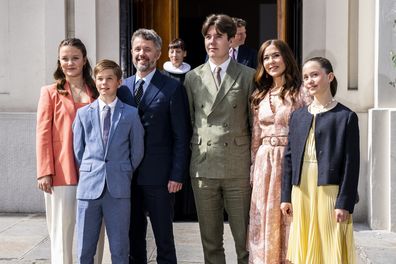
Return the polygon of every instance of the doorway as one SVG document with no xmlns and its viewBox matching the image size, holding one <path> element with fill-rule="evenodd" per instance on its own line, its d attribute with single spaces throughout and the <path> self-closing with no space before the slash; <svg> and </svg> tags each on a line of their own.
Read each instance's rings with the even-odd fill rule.
<svg viewBox="0 0 396 264">
<path fill-rule="evenodd" d="M 257 50 L 264 41 L 271 39 L 279 38 L 287 41 L 294 54 L 299 65 L 301 65 L 302 21 L 302 0 L 251 0 L 247 1 L 228 0 L 120 0 L 120 62 L 123 72 L 123 78 L 133 74 L 130 50 L 131 50 L 130 41 L 133 31 L 141 27 L 152 28 L 163 38 L 162 58 L 158 61 L 159 69 L 167 58 L 167 48 L 169 41 L 177 37 L 181 38 L 185 41 L 187 50 L 186 62 L 190 64 L 193 68 L 205 62 L 206 52 L 204 46 L 204 41 L 201 31 L 202 24 L 207 16 L 214 13 L 222 13 L 247 20 L 247 34 L 246 45 Z M 197 219 L 189 175 L 183 187 L 183 191 L 178 193 L 175 200 L 175 219 L 179 221 L 193 221 Z"/>
</svg>

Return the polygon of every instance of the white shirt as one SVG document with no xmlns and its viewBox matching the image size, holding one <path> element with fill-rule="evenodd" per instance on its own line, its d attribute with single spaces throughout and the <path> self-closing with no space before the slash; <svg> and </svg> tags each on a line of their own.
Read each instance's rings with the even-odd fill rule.
<svg viewBox="0 0 396 264">
<path fill-rule="evenodd" d="M 100 125 L 101 131 L 103 134 L 103 130 L 105 114 L 104 108 L 106 105 L 105 101 L 104 103 L 99 97 L 98 99 L 99 106 L 100 112 Z M 110 112 L 111 116 L 110 117 L 110 121 L 112 121 L 112 119 L 115 107 L 118 100 L 117 96 L 114 101 L 108 105 L 110 108 Z M 111 123 L 113 122 L 110 122 L 110 126 L 111 128 Z"/>
</svg>

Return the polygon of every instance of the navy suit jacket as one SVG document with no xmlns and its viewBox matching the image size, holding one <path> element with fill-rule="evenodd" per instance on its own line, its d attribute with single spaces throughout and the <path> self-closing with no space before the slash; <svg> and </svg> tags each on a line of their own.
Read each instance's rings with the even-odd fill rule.
<svg viewBox="0 0 396 264">
<path fill-rule="evenodd" d="M 123 85 L 118 90 L 117 97 L 127 104 L 137 107 L 145 132 L 145 138 L 144 143 L 145 153 L 142 161 L 134 175 L 138 185 L 159 185 L 166 186 L 169 180 L 175 181 L 180 183 L 184 181 L 189 163 L 190 151 L 189 145 L 191 136 L 191 126 L 189 118 L 188 100 L 185 89 L 181 83 L 163 74 L 157 69 L 138 106 L 136 105 L 134 95 L 135 75 L 125 79 Z"/>
<path fill-rule="evenodd" d="M 315 121 L 315 139 L 316 153 L 318 165 L 318 185 L 339 185 L 339 191 L 336 203 L 335 208 L 348 210 L 352 214 L 357 196 L 360 160 L 358 116 L 348 108 L 339 103 L 332 109 L 323 113 L 317 114 Z M 290 120 L 288 143 L 284 158 L 281 197 L 282 202 L 291 202 L 291 195 L 292 185 L 299 185 L 301 176 L 302 165 L 306 143 L 313 120 L 313 115 L 308 112 L 308 108 L 304 107 L 292 113 Z"/>
<path fill-rule="evenodd" d="M 253 49 L 249 47 L 246 45 L 243 45 L 239 46 L 237 58 L 238 63 L 240 63 L 252 68 L 255 69 L 257 68 L 257 52 Z"/>
</svg>

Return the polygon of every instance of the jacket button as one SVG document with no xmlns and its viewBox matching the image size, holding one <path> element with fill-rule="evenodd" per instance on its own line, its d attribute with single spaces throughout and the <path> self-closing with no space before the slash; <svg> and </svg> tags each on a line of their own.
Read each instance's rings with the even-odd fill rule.
<svg viewBox="0 0 396 264">
<path fill-rule="evenodd" d="M 204 105 L 202 103 L 201 108 L 204 108 Z"/>
<path fill-rule="evenodd" d="M 207 143 L 208 146 L 211 146 L 211 142 L 210 139 Z"/>
<path fill-rule="evenodd" d="M 224 122 L 223 127 L 228 127 L 228 125 L 229 124 L 225 123 Z"/>
<path fill-rule="evenodd" d="M 238 106 L 235 104 L 231 107 L 236 108 Z"/>
</svg>

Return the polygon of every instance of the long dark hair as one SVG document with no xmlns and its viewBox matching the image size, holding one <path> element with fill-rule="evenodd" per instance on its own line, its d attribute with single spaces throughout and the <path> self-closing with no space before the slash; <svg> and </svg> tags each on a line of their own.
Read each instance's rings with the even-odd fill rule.
<svg viewBox="0 0 396 264">
<path fill-rule="evenodd" d="M 335 74 L 334 73 L 332 65 L 329 60 L 323 57 L 312 57 L 314 58 L 307 59 L 304 63 L 304 65 L 309 62 L 316 62 L 324 69 L 327 74 L 331 73 Z M 337 91 L 338 82 L 335 76 L 334 75 L 333 79 L 330 84 L 330 90 L 333 97 L 334 97 Z"/>
<path fill-rule="evenodd" d="M 293 104 L 294 103 L 298 95 L 301 84 L 301 74 L 296 61 L 292 52 L 287 43 L 281 40 L 272 39 L 274 40 L 269 40 L 263 43 L 260 48 L 258 54 L 258 65 L 256 73 L 254 77 L 255 91 L 252 96 L 252 103 L 254 107 L 257 107 L 261 100 L 262 100 L 272 87 L 274 82 L 273 77 L 269 75 L 266 71 L 264 67 L 263 59 L 265 51 L 270 45 L 274 45 L 279 51 L 283 59 L 285 66 L 285 70 L 283 74 L 285 82 L 279 96 L 283 101 L 287 92 L 289 94 Z"/>
<path fill-rule="evenodd" d="M 95 83 L 92 77 L 92 70 L 91 66 L 87 57 L 87 52 L 85 46 L 80 39 L 76 38 L 69 38 L 62 40 L 58 48 L 58 55 L 61 48 L 65 46 L 70 46 L 74 47 L 78 49 L 82 52 L 83 58 L 87 61 L 83 67 L 83 77 L 84 81 L 88 86 L 93 97 L 96 98 L 100 95 L 99 94 L 96 88 Z M 53 76 L 57 83 L 57 89 L 58 93 L 62 94 L 67 95 L 64 86 L 66 82 L 66 77 L 63 72 L 61 66 L 59 58 L 58 57 L 57 64 L 57 68 L 54 73 Z"/>
</svg>

